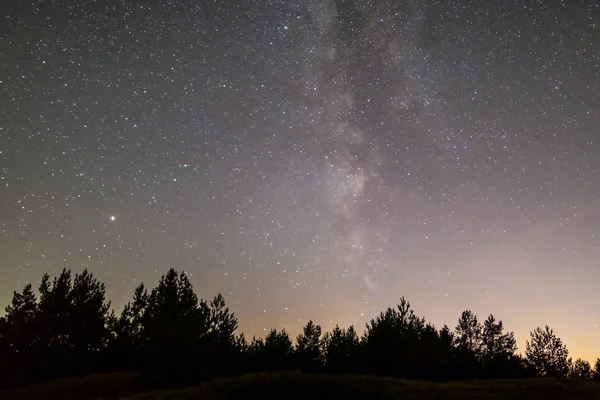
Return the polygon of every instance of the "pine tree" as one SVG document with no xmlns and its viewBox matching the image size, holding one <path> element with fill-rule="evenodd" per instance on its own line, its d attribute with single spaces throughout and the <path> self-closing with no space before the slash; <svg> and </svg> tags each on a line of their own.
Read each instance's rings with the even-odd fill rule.
<svg viewBox="0 0 600 400">
<path fill-rule="evenodd" d="M 325 361 L 328 371 L 338 373 L 343 372 L 347 373 L 352 371 L 352 366 L 358 362 L 359 339 L 352 325 L 348 329 L 344 329 L 336 325 L 332 332 L 326 334 L 323 341 L 324 345 Z"/>
<path fill-rule="evenodd" d="M 71 366 L 77 369 L 78 373 L 85 374 L 102 370 L 102 356 L 110 338 L 108 323 L 110 302 L 106 301 L 105 286 L 86 270 L 80 274 L 76 274 L 71 290 L 68 296 L 70 307 L 68 311 L 68 317 L 70 325 L 69 338 L 68 342 L 72 352 Z"/>
<path fill-rule="evenodd" d="M 400 304 L 395 308 L 389 308 L 367 324 L 363 339 L 366 364 L 370 366 L 372 373 L 408 378 L 414 375 L 415 365 L 420 362 L 419 340 L 425 327 L 425 319 L 417 316 L 406 299 L 401 297 Z"/>
<path fill-rule="evenodd" d="M 483 325 L 481 337 L 481 359 L 483 370 L 483 374 L 487 377 L 495 378 L 504 377 L 512 377 L 518 374 L 521 368 L 520 361 L 515 358 L 515 353 L 517 348 L 514 333 L 510 332 L 505 333 L 502 321 L 497 321 L 491 314 L 486 320 Z"/>
<path fill-rule="evenodd" d="M 600 382 L 600 358 L 597 358 L 595 362 L 593 371 L 592 375 L 592 379 L 595 381 Z"/>
<path fill-rule="evenodd" d="M 321 327 L 311 320 L 303 327 L 303 332 L 297 338 L 297 342 L 295 351 L 296 357 L 299 367 L 303 370 L 313 372 L 318 371 L 322 368 L 324 363 L 323 356 L 323 344 Z"/>
<path fill-rule="evenodd" d="M 569 373 L 569 377 L 573 379 L 587 380 L 591 380 L 593 377 L 593 371 L 591 366 L 589 362 L 580 358 L 579 357 L 576 361 L 571 364 Z"/>
<path fill-rule="evenodd" d="M 483 359 L 488 362 L 498 358 L 507 358 L 513 356 L 517 348 L 515 338 L 513 332 L 504 333 L 504 329 L 502 321 L 497 321 L 491 314 L 484 323 L 481 338 L 481 350 Z"/>
<path fill-rule="evenodd" d="M 4 336 L 4 341 L 8 347 L 14 351 L 22 353 L 28 352 L 39 341 L 36 323 L 36 318 L 38 314 L 38 306 L 36 297 L 33 292 L 31 284 L 27 284 L 21 293 L 13 292 L 13 297 L 10 305 L 5 308 L 6 315 L 3 332 Z"/>
<path fill-rule="evenodd" d="M 237 339 L 235 332 L 238 327 L 238 322 L 235 316 L 225 305 L 225 301 L 222 295 L 218 294 L 210 303 L 210 330 L 214 336 L 216 342 L 221 346 L 233 348 L 236 348 Z"/>
<path fill-rule="evenodd" d="M 250 359 L 252 365 L 255 371 L 284 371 L 292 368 L 292 364 L 294 352 L 293 344 L 291 339 L 285 330 L 278 331 L 275 329 L 271 329 L 264 339 L 255 337 L 249 347 Z"/>
<path fill-rule="evenodd" d="M 481 342 L 482 328 L 478 321 L 477 316 L 469 310 L 464 310 L 455 329 L 455 336 L 456 346 L 459 350 L 469 352 L 476 356 L 479 356 L 481 352 Z"/>
<path fill-rule="evenodd" d="M 211 363 L 211 373 L 218 375 L 227 375 L 240 372 L 242 358 L 241 353 L 243 344 L 235 333 L 238 326 L 238 321 L 234 314 L 226 307 L 224 298 L 220 293 L 209 303 L 209 331 L 211 344 L 206 351 Z"/>
<path fill-rule="evenodd" d="M 566 347 L 558 337 L 554 333 L 546 324 L 544 330 L 539 327 L 530 333 L 531 338 L 526 343 L 526 358 L 528 363 L 536 370 L 539 375 L 544 376 L 563 377 L 567 375 L 568 371 L 568 351 Z"/>
<path fill-rule="evenodd" d="M 139 318 L 139 330 L 142 334 L 138 342 L 143 349 L 140 367 L 146 382 L 157 384 L 161 383 L 178 384 L 188 383 L 209 373 L 213 367 L 211 361 L 209 332 L 210 326 L 210 310 L 207 303 L 198 299 L 185 273 L 178 274 L 173 268 L 160 278 L 158 285 L 150 293 Z M 146 296 L 142 290 L 138 306 L 142 306 Z M 133 306 L 130 311 L 134 315 L 139 311 Z M 131 330 L 135 333 L 137 329 L 134 325 Z"/>
<path fill-rule="evenodd" d="M 447 325 L 445 325 L 440 329 L 439 334 L 439 336 L 442 347 L 449 352 L 452 352 L 454 349 L 455 338 L 453 333 Z"/>
<path fill-rule="evenodd" d="M 135 288 L 133 301 L 126 304 L 118 318 L 113 312 L 109 318 L 109 329 L 111 333 L 111 339 L 108 346 L 108 357 L 112 370 L 121 371 L 127 371 L 136 369 L 139 364 L 139 355 L 144 351 L 147 344 L 147 338 L 144 331 L 143 319 L 148 303 L 149 295 L 143 283 Z"/>
<path fill-rule="evenodd" d="M 0 321 L 0 356 L 2 356 L 2 362 L 7 369 L 2 368 L 2 378 L 6 378 L 7 385 L 28 383 L 37 380 L 40 376 L 36 369 L 37 364 L 40 357 L 39 336 L 37 321 L 38 317 L 38 303 L 31 284 L 27 284 L 21 293 L 15 291 L 10 305 L 5 308 L 6 315 Z"/>
<path fill-rule="evenodd" d="M 482 328 L 478 320 L 476 315 L 469 310 L 462 311 L 462 313 L 455 328 L 454 340 L 456 369 L 459 378 L 464 378 L 481 377 L 482 373 L 481 365 L 480 361 L 481 357 L 481 340 Z"/>
</svg>

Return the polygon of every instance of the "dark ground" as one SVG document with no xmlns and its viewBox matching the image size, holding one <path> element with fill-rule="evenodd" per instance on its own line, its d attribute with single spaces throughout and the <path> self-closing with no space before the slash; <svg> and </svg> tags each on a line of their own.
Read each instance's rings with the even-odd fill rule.
<svg viewBox="0 0 600 400">
<path fill-rule="evenodd" d="M 362 376 L 340 376 L 314 375 L 290 372 L 249 375 L 244 377 L 224 379 L 196 387 L 132 394 L 135 390 L 135 375 L 127 374 L 100 375 L 78 379 L 73 379 L 38 385 L 11 391 L 0 392 L 0 399 L 20 400 L 53 399 L 67 400 L 76 399 L 121 399 L 125 400 L 186 399 L 220 400 L 237 399 L 329 399 L 333 400 L 370 399 L 600 399 L 600 383 L 569 380 L 546 379 L 469 381 L 446 383 L 423 382 Z"/>
</svg>

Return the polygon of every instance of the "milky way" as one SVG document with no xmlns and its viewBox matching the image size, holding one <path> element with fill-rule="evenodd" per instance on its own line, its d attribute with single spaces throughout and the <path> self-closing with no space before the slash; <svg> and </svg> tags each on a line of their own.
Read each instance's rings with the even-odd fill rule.
<svg viewBox="0 0 600 400">
<path fill-rule="evenodd" d="M 152 287 L 169 266 L 189 272 L 200 296 L 206 299 L 222 291 L 248 337 L 274 327 L 285 327 L 294 334 L 310 317 L 328 329 L 335 323 L 359 326 L 405 295 L 418 313 L 437 325 L 454 325 L 461 311 L 469 307 L 483 319 L 491 312 L 516 333 L 521 349 L 530 329 L 549 323 L 577 357 L 599 357 L 600 304 L 596 285 L 600 278 L 600 7 L 594 1 L 471 2 L 397 1 L 234 1 L 60 2 L 3 2 L 0 39 L 0 298 L 6 305 L 13 290 L 48 273 L 87 268 L 105 282 L 114 307 L 120 309 L 141 281 Z"/>
</svg>

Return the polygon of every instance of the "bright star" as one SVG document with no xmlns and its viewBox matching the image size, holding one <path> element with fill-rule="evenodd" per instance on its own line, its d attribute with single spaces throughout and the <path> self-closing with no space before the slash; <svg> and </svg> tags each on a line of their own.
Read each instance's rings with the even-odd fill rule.
<svg viewBox="0 0 600 400">
<path fill-rule="evenodd" d="M 111 216 L 110 219 L 111 221 L 115 221 L 116 219 L 116 217 L 115 216 Z"/>
</svg>

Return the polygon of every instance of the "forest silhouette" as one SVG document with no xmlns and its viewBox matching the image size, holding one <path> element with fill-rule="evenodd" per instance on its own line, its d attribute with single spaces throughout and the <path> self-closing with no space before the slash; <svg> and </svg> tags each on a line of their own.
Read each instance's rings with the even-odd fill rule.
<svg viewBox="0 0 600 400">
<path fill-rule="evenodd" d="M 528 378 L 545 376 L 600 381 L 600 358 L 592 365 L 583 359 L 572 360 L 565 345 L 548 326 L 535 328 L 531 333 L 523 355 L 518 354 L 514 333 L 506 330 L 502 322 L 491 315 L 481 323 L 469 309 L 461 314 L 454 330 L 446 325 L 438 329 L 414 312 L 407 300 L 402 298 L 396 307 L 385 310 L 367 323 L 362 334 L 352 326 L 345 328 L 337 326 L 330 332 L 323 332 L 319 325 L 309 320 L 294 341 L 285 330 L 272 329 L 265 337 L 248 339 L 237 333 L 238 321 L 220 294 L 209 302 L 198 298 L 186 274 L 170 269 L 150 291 L 142 284 L 136 288 L 131 302 L 118 314 L 111 310 L 104 284 L 87 271 L 73 276 L 68 269 L 52 279 L 44 274 L 37 295 L 30 283 L 20 292 L 15 292 L 0 323 L 0 387 L 7 388 L 60 378 L 115 372 L 137 372 L 141 385 L 152 386 L 188 385 L 218 378 L 256 372 L 281 371 L 301 371 L 313 373 L 373 375 L 421 380 L 446 381 L 485 378 Z"/>
</svg>

